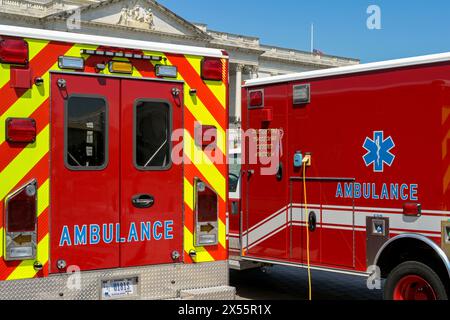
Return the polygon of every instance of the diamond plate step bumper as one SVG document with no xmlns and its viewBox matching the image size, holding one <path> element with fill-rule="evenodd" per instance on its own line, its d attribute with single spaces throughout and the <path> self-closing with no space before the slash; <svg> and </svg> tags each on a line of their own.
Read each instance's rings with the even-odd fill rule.
<svg viewBox="0 0 450 320">
<path fill-rule="evenodd" d="M 181 290 L 181 294 L 180 296 L 182 300 L 235 300 L 236 290 L 234 287 L 226 286 L 218 286 L 220 287 L 215 287 L 196 289 Z"/>
<path fill-rule="evenodd" d="M 234 288 L 228 287 L 228 261 L 219 261 L 210 263 L 192 264 L 181 264 L 150 266 L 142 267 L 81 272 L 80 274 L 67 274 L 51 275 L 45 278 L 37 278 L 24 280 L 0 281 L 0 300 L 12 299 L 17 300 L 97 300 L 101 299 L 101 284 L 102 280 L 138 277 L 139 281 L 138 293 L 132 299 L 153 299 L 157 300 L 186 298 L 201 299 L 234 299 Z"/>
</svg>

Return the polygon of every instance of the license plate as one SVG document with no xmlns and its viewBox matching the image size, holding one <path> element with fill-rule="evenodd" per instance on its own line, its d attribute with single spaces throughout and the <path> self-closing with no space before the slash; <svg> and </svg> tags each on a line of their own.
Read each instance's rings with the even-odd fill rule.
<svg viewBox="0 0 450 320">
<path fill-rule="evenodd" d="M 138 280 L 137 276 L 132 278 L 119 279 L 107 280 L 103 280 L 101 290 L 102 299 L 107 300 L 113 299 L 117 299 L 130 298 L 138 294 Z"/>
</svg>

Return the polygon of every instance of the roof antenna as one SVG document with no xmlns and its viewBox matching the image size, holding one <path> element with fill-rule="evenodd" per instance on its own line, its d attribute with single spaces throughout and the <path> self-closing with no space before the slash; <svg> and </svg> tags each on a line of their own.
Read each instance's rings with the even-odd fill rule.
<svg viewBox="0 0 450 320">
<path fill-rule="evenodd" d="M 314 51 L 314 25 L 315 24 L 311 23 L 311 53 L 315 52 Z"/>
</svg>

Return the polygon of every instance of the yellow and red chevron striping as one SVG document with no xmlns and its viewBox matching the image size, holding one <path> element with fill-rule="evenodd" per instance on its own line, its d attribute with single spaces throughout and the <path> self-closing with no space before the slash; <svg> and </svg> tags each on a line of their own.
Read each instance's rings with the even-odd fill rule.
<svg viewBox="0 0 450 320">
<path fill-rule="evenodd" d="M 49 178 L 49 156 L 47 153 L 17 184 L 13 187 L 10 191 L 14 190 L 25 184 L 27 182 L 33 179 L 37 179 L 38 187 L 45 183 Z M 0 228 L 4 227 L 3 226 L 3 219 L 0 219 Z M 4 198 L 1 198 L 2 206 L 4 202 Z"/>
<path fill-rule="evenodd" d="M 219 148 L 215 148 L 215 150 L 214 151 L 202 152 L 204 155 L 208 157 L 211 161 L 212 162 L 216 160 L 216 159 L 221 161 L 218 163 L 212 163 L 223 176 L 226 177 L 227 170 L 226 161 L 226 156 Z M 184 118 L 185 116 L 185 121 L 186 125 L 185 128 L 189 133 L 193 138 L 194 136 L 194 132 L 195 130 L 194 125 L 196 121 L 200 121 L 194 117 L 186 107 Z"/>
<path fill-rule="evenodd" d="M 226 253 L 225 230 L 219 230 L 219 246 L 214 246 L 202 248 L 206 251 L 213 257 L 225 257 Z M 197 169 L 195 165 L 185 165 L 185 180 L 193 182 L 195 178 L 200 178 L 211 186 L 211 182 Z M 193 198 L 192 201 L 185 204 L 185 227 L 194 235 L 194 217 L 195 217 L 191 203 L 193 203 Z M 226 220 L 226 201 L 219 196 L 218 202 L 219 206 L 219 226 L 225 226 Z M 189 195 L 193 197 L 193 194 Z"/>
<path fill-rule="evenodd" d="M 47 99 L 34 113 L 29 116 L 36 121 L 36 130 L 38 135 L 48 124 L 49 122 L 49 107 L 50 109 L 49 99 Z M 23 149 L 23 147 L 11 147 L 6 141 L 0 144 L 0 153 L 2 156 L 0 159 L 0 173 Z"/>
<path fill-rule="evenodd" d="M 49 42 L 30 62 L 30 67 L 33 71 L 34 77 L 40 77 L 50 69 L 57 61 L 59 56 L 64 55 L 73 45 L 65 43 L 53 42 Z M 10 82 L 7 82 L 0 90 L 0 95 L 2 103 L 0 105 L 0 115 L 3 115 L 10 106 L 21 97 L 25 93 L 22 91 L 17 91 L 10 86 Z"/>
<path fill-rule="evenodd" d="M 133 65 L 141 75 L 141 76 L 150 78 L 154 78 L 156 77 L 155 70 L 154 66 L 149 62 L 145 60 L 137 60 L 133 62 Z"/>
<path fill-rule="evenodd" d="M 48 234 L 49 230 L 48 229 L 48 211 L 46 208 L 38 218 L 38 232 L 37 243 L 41 242 Z M 8 278 L 15 270 L 21 263 L 21 261 L 15 261 L 7 262 L 0 258 L 0 280 L 4 280 Z"/>
<path fill-rule="evenodd" d="M 23 179 L 21 179 L 13 189 L 19 187 L 28 181 L 35 178 L 38 183 L 38 187 L 43 185 L 48 180 L 49 174 L 48 170 L 49 162 L 49 157 L 47 153 L 26 175 Z M 43 208 L 43 212 L 39 215 L 38 220 L 38 242 L 42 240 L 48 233 L 48 205 Z M 0 258 L 0 280 L 4 280 L 8 278 L 13 271 L 20 265 L 20 260 L 18 263 L 17 261 L 7 262 Z M 2 228 L 3 218 L 0 225 L 0 229 Z"/>
<path fill-rule="evenodd" d="M 196 88 L 199 99 L 202 100 L 205 105 L 213 115 L 220 115 L 226 108 L 225 101 L 221 102 L 219 100 L 211 91 L 205 83 L 201 78 L 201 77 L 188 61 L 186 57 L 181 55 L 167 54 L 166 56 L 172 64 L 177 66 L 179 72 L 183 78 L 186 83 L 188 83 L 191 88 Z"/>
<path fill-rule="evenodd" d="M 192 165 L 185 169 L 185 177 L 188 181 L 192 181 L 197 177 L 208 183 L 208 181 L 203 175 L 196 167 Z M 226 202 L 223 198 L 222 200 L 219 196 L 219 212 L 221 213 L 226 212 Z M 188 228 L 193 231 L 193 228 L 194 219 L 186 219 L 186 226 L 190 227 L 192 224 L 192 228 Z M 218 217 L 224 225 L 225 223 L 227 218 L 222 215 Z"/>
<path fill-rule="evenodd" d="M 176 65 L 181 76 L 188 88 L 193 88 L 197 89 L 198 98 L 201 102 L 190 101 L 188 97 L 185 100 L 187 105 L 185 109 L 184 117 L 185 121 L 185 184 L 189 184 L 186 189 L 192 191 L 195 177 L 198 177 L 210 185 L 220 195 L 219 200 L 219 217 L 220 241 L 219 245 L 210 247 L 196 248 L 204 253 L 201 258 L 198 256 L 195 262 L 203 262 L 202 257 L 205 259 L 222 260 L 227 258 L 225 230 L 220 230 L 225 228 L 226 214 L 226 188 L 220 188 L 226 185 L 226 176 L 227 172 L 226 161 L 226 157 L 218 147 L 216 158 L 221 157 L 221 164 L 214 163 L 209 155 L 196 146 L 193 140 L 196 122 L 205 125 L 219 125 L 218 132 L 223 132 L 227 125 L 228 115 L 227 117 L 226 101 L 223 101 L 223 105 L 211 90 L 203 81 L 200 74 L 196 70 L 200 69 L 199 65 L 193 66 L 192 63 L 200 63 L 200 60 L 189 61 L 187 57 L 176 55 L 167 55 L 171 64 Z M 196 230 L 194 230 L 193 193 L 185 194 L 185 224 L 186 232 L 194 235 Z M 189 262 L 193 259 L 188 255 L 189 251 L 194 245 L 190 243 L 185 244 L 185 262 Z M 210 123 L 205 123 L 205 119 L 209 119 L 206 114 L 211 115 Z M 189 110 L 196 110 L 197 117 Z M 189 236 L 184 242 L 192 240 Z M 194 104 L 190 109 L 189 103 Z M 200 164 L 194 161 L 200 160 Z M 227 96 L 225 91 L 222 95 Z"/>
</svg>

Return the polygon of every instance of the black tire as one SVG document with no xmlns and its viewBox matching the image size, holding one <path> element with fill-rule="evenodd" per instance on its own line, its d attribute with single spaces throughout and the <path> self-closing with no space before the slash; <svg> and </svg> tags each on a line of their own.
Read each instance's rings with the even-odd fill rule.
<svg viewBox="0 0 450 320">
<path fill-rule="evenodd" d="M 384 300 L 394 300 L 394 291 L 398 282 L 406 276 L 410 275 L 414 275 L 422 277 L 423 279 L 427 281 L 434 291 L 438 300 L 448 300 L 446 288 L 444 284 L 438 275 L 428 266 L 422 263 L 414 261 L 409 261 L 401 264 L 392 270 L 387 279 L 385 284 L 384 291 Z"/>
</svg>

